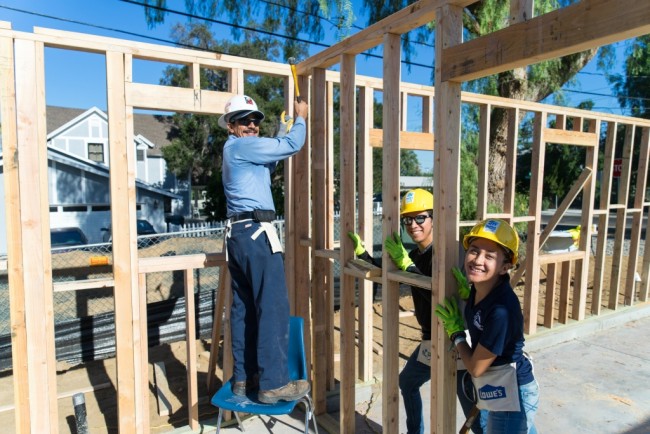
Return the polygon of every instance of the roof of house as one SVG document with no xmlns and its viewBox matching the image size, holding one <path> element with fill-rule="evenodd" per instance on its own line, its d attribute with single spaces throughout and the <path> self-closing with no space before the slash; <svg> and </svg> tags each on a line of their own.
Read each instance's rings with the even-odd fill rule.
<svg viewBox="0 0 650 434">
<path fill-rule="evenodd" d="M 431 174 L 427 176 L 400 176 L 400 188 L 403 190 L 418 188 L 429 188 L 433 187 L 433 178 Z"/>
<path fill-rule="evenodd" d="M 60 164 L 64 164 L 77 169 L 92 173 L 99 176 L 107 178 L 109 177 L 109 170 L 107 166 L 95 162 L 80 158 L 76 156 L 53 147 L 48 147 L 48 159 L 55 161 Z M 162 195 L 177 199 L 181 198 L 180 194 L 173 193 L 164 189 L 150 185 L 146 183 L 136 179 L 135 183 L 137 188 L 147 190 Z"/>
<path fill-rule="evenodd" d="M 134 135 L 140 134 L 156 145 L 154 148 L 149 150 L 147 154 L 150 156 L 160 156 L 162 147 L 169 145 L 177 133 L 177 128 L 173 125 L 171 116 L 154 114 L 150 114 L 134 113 Z M 46 117 L 47 115 L 47 135 L 86 112 L 88 109 L 83 109 L 52 106 L 47 106 Z"/>
</svg>

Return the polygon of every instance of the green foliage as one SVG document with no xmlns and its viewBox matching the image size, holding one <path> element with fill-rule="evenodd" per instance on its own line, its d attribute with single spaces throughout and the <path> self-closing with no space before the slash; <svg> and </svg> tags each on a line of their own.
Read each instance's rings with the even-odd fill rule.
<svg viewBox="0 0 650 434">
<path fill-rule="evenodd" d="M 508 25 L 510 5 L 508 1 L 485 1 L 473 8 L 475 20 L 475 25 L 468 28 L 468 31 L 475 36 L 484 35 L 502 29 Z"/>
<path fill-rule="evenodd" d="M 221 171 L 217 170 L 212 177 L 209 178 L 205 187 L 206 193 L 206 200 L 204 210 L 207 221 L 223 221 L 226 216 L 227 207 L 226 200 L 223 190 L 223 185 L 221 175 Z"/>
<path fill-rule="evenodd" d="M 459 211 L 461 220 L 471 220 L 476 218 L 478 189 L 478 162 L 477 158 L 478 146 L 478 128 L 472 127 L 478 125 L 478 107 L 474 105 L 463 105 L 462 110 L 463 118 L 466 119 L 465 126 L 462 130 L 460 172 L 462 175 L 460 181 L 460 207 Z"/>
<path fill-rule="evenodd" d="M 410 150 L 400 150 L 400 176 L 424 176 L 418 159 L 414 151 Z M 381 177 L 383 164 L 383 152 L 382 148 L 377 148 L 373 150 L 373 172 L 379 176 L 379 181 L 381 181 Z M 380 188 L 375 191 L 381 191 L 381 188 Z"/>
<path fill-rule="evenodd" d="M 265 45 L 270 42 L 277 48 L 277 52 L 269 52 L 268 47 L 261 47 L 269 56 L 261 58 L 247 53 L 245 57 L 269 60 L 286 59 L 290 57 L 303 58 L 308 54 L 307 44 L 301 41 L 300 35 L 308 34 L 315 40 L 323 40 L 325 33 L 322 21 L 327 20 L 329 24 L 336 24 L 322 15 L 321 4 L 332 4 L 323 0 L 289 0 L 282 2 L 267 2 L 259 0 L 250 0 L 246 2 L 207 0 L 184 1 L 186 11 L 192 20 L 211 23 L 217 20 L 222 21 L 224 16 L 233 24 L 228 34 L 222 34 L 223 40 L 234 40 L 233 47 L 223 46 L 226 50 L 241 44 L 242 39 L 251 43 L 250 47 L 255 50 L 255 44 Z M 147 24 L 152 28 L 165 21 L 169 13 L 167 0 L 143 0 L 147 6 L 144 11 Z M 348 1 L 338 0 L 332 3 L 341 7 L 333 8 L 339 13 L 352 13 Z M 345 17 L 338 22 L 341 29 L 354 17 Z M 289 38 L 279 39 L 274 34 L 287 35 Z M 236 54 L 230 51 L 218 51 L 229 54 Z M 248 29 L 259 29 L 258 33 Z M 174 10 L 175 3 L 170 8 Z"/>
<path fill-rule="evenodd" d="M 548 199 L 554 202 L 556 196 L 562 199 L 568 192 L 571 186 L 579 176 L 581 174 L 585 159 L 585 148 L 583 147 L 560 145 L 547 145 L 546 149 L 544 177 L 544 196 Z M 580 201 L 580 196 L 575 200 Z M 578 206 L 579 202 L 573 205 Z"/>
<path fill-rule="evenodd" d="M 613 86 L 614 92 L 619 96 L 619 104 L 623 107 L 629 109 L 631 116 L 646 118 L 650 118 L 650 35 L 645 35 L 634 40 L 627 52 L 627 57 L 625 62 L 624 75 L 614 75 L 608 76 L 608 80 Z"/>
<path fill-rule="evenodd" d="M 461 220 L 470 220 L 476 218 L 478 190 L 478 172 L 475 154 L 466 151 L 461 153 L 461 162 L 460 173 L 462 174 L 460 182 L 460 207 L 459 211 Z"/>
<path fill-rule="evenodd" d="M 190 178 L 193 186 L 205 186 L 206 194 L 206 212 L 210 221 L 220 221 L 226 218 L 226 204 L 221 177 L 222 151 L 223 145 L 227 138 L 227 131 L 217 125 L 218 116 L 199 115 L 182 113 L 173 115 L 175 136 L 170 145 L 163 148 L 162 153 L 167 163 L 169 170 L 177 176 Z M 246 75 L 245 93 L 253 98 L 266 117 L 260 128 L 260 134 L 264 136 L 275 136 L 279 127 L 279 117 L 284 107 L 283 82 L 281 78 L 266 76 Z M 262 59 L 277 50 L 276 44 L 269 40 L 266 44 L 248 40 L 240 45 L 236 45 L 229 42 L 219 43 L 214 40 L 211 33 L 206 26 L 199 24 L 192 24 L 188 26 L 175 25 L 173 35 L 179 43 L 196 45 L 210 51 L 221 51 L 225 47 L 232 52 L 240 52 L 250 57 Z M 228 78 L 225 72 L 203 68 L 200 72 L 201 89 L 224 91 L 228 88 Z M 160 82 L 165 85 L 189 87 L 188 67 L 170 66 L 165 70 Z M 284 177 L 283 166 L 281 162 L 272 176 L 272 190 L 278 214 L 284 214 Z"/>
<path fill-rule="evenodd" d="M 412 150 L 402 149 L 400 152 L 400 176 L 424 176 L 425 174 L 420 164 L 416 153 Z M 382 192 L 383 148 L 373 148 L 373 192 Z M 383 124 L 383 104 L 375 99 L 373 106 L 373 119 L 374 123 L 373 128 L 382 128 Z"/>
<path fill-rule="evenodd" d="M 334 129 L 334 189 L 335 187 L 334 199 L 335 203 L 339 202 L 340 184 L 339 186 L 340 174 L 340 86 L 334 85 L 333 97 Z M 421 176 L 425 175 L 422 170 L 415 152 L 411 150 L 400 150 L 400 174 L 404 176 Z M 382 178 L 383 156 L 382 148 L 372 148 L 373 170 L 373 192 L 377 193 L 382 191 Z M 382 128 L 383 112 L 383 104 L 379 102 L 375 97 L 373 105 L 373 128 Z M 360 160 L 357 157 L 357 166 Z M 357 141 L 359 136 L 357 133 Z"/>
<path fill-rule="evenodd" d="M 400 175 L 405 176 L 422 176 L 422 170 L 417 156 L 414 151 L 410 150 L 400 150 Z"/>
<path fill-rule="evenodd" d="M 525 216 L 529 214 L 529 194 L 515 193 L 514 216 Z M 517 223 L 513 226 L 521 241 L 525 241 L 527 236 L 528 224 L 524 222 Z M 519 244 L 519 250 L 518 254 L 520 263 L 525 262 L 525 245 L 523 242 Z M 488 204 L 488 213 L 501 213 L 505 211 L 492 204 Z M 465 229 L 468 233 L 469 228 Z"/>
<path fill-rule="evenodd" d="M 549 144 L 545 147 L 544 168 L 543 177 L 544 181 L 542 203 L 542 209 L 553 207 L 562 201 L 582 172 L 586 156 L 586 151 L 584 147 L 559 144 Z M 521 129 L 520 142 L 524 146 L 519 155 L 517 163 L 516 192 L 527 195 L 530 189 L 531 173 L 531 161 L 532 155 L 530 151 L 532 142 L 532 118 L 525 118 Z M 581 206 L 581 196 L 578 196 L 571 206 L 575 208 Z M 588 101 L 581 103 L 579 108 L 589 109 L 592 102 Z M 573 128 L 570 119 L 567 128 Z M 549 126 L 554 127 L 554 120 Z"/>
<path fill-rule="evenodd" d="M 219 42 L 215 41 L 209 25 L 192 24 L 175 28 L 174 38 L 181 44 L 195 46 L 211 51 L 267 60 L 281 60 L 292 56 L 298 58 L 306 57 L 309 53 L 307 43 L 300 41 L 298 36 L 305 33 L 315 40 L 322 40 L 325 26 L 335 26 L 340 35 L 346 34 L 354 20 L 351 0 L 291 0 L 281 3 L 252 0 L 244 4 L 228 1 L 198 0 L 185 2 L 187 12 L 204 18 L 228 17 L 230 22 L 236 23 L 229 35 Z M 575 75 L 596 52 L 587 52 L 539 63 L 516 71 L 509 71 L 464 84 L 465 89 L 487 94 L 537 101 L 559 90 L 567 82 L 574 79 Z M 190 171 L 196 182 L 203 182 L 220 163 L 219 143 L 223 140 L 219 130 L 213 128 L 214 120 L 206 119 L 191 120 L 178 116 L 180 134 L 190 145 L 173 144 L 166 156 L 176 172 Z M 509 2 L 502 0 L 484 0 L 467 6 L 464 10 L 463 19 L 466 41 L 507 26 L 509 17 Z M 257 101 L 269 120 L 263 124 L 262 135 L 272 135 L 277 127 L 277 118 L 284 104 L 281 84 L 276 86 L 272 78 L 248 76 L 245 91 Z M 471 151 L 477 140 L 469 136 L 462 139 L 465 150 L 461 155 L 461 216 L 475 214 L 476 202 L 464 199 L 476 195 L 476 158 Z M 563 170 L 562 165 L 574 151 L 557 147 L 549 150 L 545 175 L 550 177 L 547 190 L 549 195 L 559 195 L 566 191 L 567 184 L 580 168 L 576 165 Z M 364 0 L 363 4 L 368 24 L 373 23 L 413 3 L 413 0 Z M 404 57 L 407 62 L 415 52 L 413 41 L 433 43 L 435 23 L 431 23 L 402 36 Z M 227 90 L 227 77 L 219 71 L 201 71 L 202 89 Z M 150 6 L 145 12 L 150 27 L 165 20 L 166 0 L 144 0 Z M 406 175 L 420 175 L 421 170 L 412 151 L 402 151 L 400 173 Z M 575 2 L 577 0 L 541 0 L 535 2 L 535 15 L 541 14 Z M 373 149 L 374 183 L 375 192 L 381 190 L 382 156 L 381 149 Z M 635 63 L 629 62 L 630 71 L 643 70 L 647 58 L 647 37 L 644 43 L 638 46 Z M 187 69 L 176 68 L 165 77 L 171 82 L 187 81 Z M 335 179 L 338 183 L 340 136 L 335 130 Z M 516 165 L 525 177 L 530 172 L 530 158 L 524 155 Z M 273 177 L 274 193 L 280 195 L 283 190 L 279 169 Z M 382 122 L 381 103 L 375 105 L 375 126 L 381 128 Z M 517 191 L 524 192 L 530 190 L 525 178 L 517 181 Z M 463 125 L 474 125 L 471 113 L 464 113 Z M 599 58 L 599 66 L 606 66 L 611 56 L 604 55 Z M 338 106 L 338 87 L 335 87 L 335 106 Z M 274 34 L 289 35 L 286 39 L 276 38 Z M 648 112 L 645 108 L 635 108 L 636 112 Z M 606 54 L 612 52 L 606 48 L 600 52 Z M 499 131 L 496 125 L 491 125 L 492 131 Z M 340 111 L 335 107 L 334 113 L 337 118 Z M 498 143 L 491 136 L 490 143 Z M 282 203 L 277 196 L 276 205 Z"/>
<path fill-rule="evenodd" d="M 421 167 L 416 153 L 411 150 L 400 150 L 400 176 L 424 176 L 425 174 Z M 382 192 L 382 179 L 383 157 L 383 148 L 373 148 L 373 192 Z"/>
</svg>

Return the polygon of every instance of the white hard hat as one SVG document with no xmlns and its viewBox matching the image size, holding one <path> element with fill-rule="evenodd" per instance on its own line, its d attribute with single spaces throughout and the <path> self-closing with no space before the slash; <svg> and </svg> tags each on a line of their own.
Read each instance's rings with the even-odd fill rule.
<svg viewBox="0 0 650 434">
<path fill-rule="evenodd" d="M 258 110 L 258 106 L 253 99 L 245 95 L 235 95 L 225 104 L 224 113 L 218 120 L 218 125 L 226 130 L 228 124 L 231 120 L 245 117 L 252 113 L 256 113 L 261 120 L 263 120 L 265 116 L 262 112 Z"/>
</svg>

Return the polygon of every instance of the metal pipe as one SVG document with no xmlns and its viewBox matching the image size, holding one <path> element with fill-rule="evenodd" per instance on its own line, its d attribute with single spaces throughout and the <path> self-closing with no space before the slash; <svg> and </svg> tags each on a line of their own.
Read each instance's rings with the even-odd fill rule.
<svg viewBox="0 0 650 434">
<path fill-rule="evenodd" d="M 77 434 L 88 434 L 87 418 L 85 400 L 85 395 L 82 393 L 77 393 L 72 397 L 73 401 Z"/>
</svg>

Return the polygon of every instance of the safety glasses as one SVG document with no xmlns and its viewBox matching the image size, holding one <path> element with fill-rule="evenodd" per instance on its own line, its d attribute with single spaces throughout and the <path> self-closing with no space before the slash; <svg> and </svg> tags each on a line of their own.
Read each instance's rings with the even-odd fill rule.
<svg viewBox="0 0 650 434">
<path fill-rule="evenodd" d="M 404 225 L 407 226 L 411 225 L 414 220 L 418 225 L 423 225 L 427 218 L 432 218 L 432 216 L 430 215 L 418 215 L 413 217 L 409 216 L 402 217 L 401 220 Z"/>
<path fill-rule="evenodd" d="M 241 126 L 247 126 L 252 122 L 255 126 L 259 126 L 262 120 L 258 118 L 248 118 L 238 119 L 234 121 L 235 123 Z"/>
</svg>

